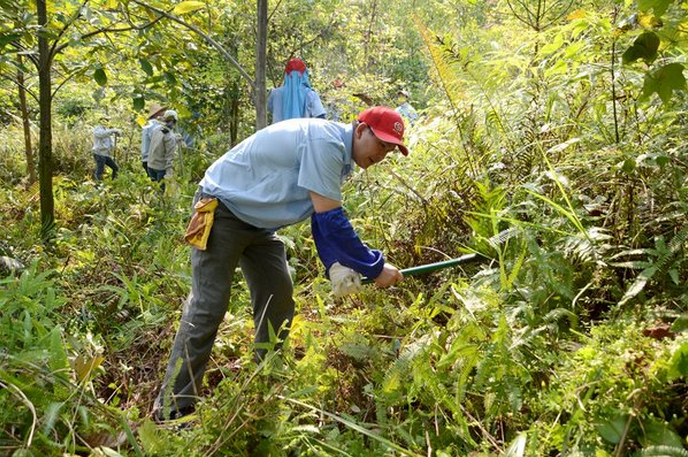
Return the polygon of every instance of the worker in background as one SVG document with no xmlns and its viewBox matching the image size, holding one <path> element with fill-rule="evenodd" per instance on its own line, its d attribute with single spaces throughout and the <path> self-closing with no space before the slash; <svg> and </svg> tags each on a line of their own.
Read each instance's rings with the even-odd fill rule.
<svg viewBox="0 0 688 457">
<path fill-rule="evenodd" d="M 148 161 L 150 146 L 150 135 L 153 127 L 158 124 L 158 120 L 166 110 L 166 108 L 156 103 L 152 103 L 149 108 L 149 117 L 147 118 L 147 122 L 142 128 L 141 150 L 142 158 L 142 165 L 146 175 L 149 175 L 148 170 Z"/>
<path fill-rule="evenodd" d="M 399 106 L 394 110 L 407 120 L 409 121 L 409 124 L 413 125 L 417 120 L 419 116 L 415 108 L 409 103 L 410 97 L 410 93 L 405 90 L 399 90 L 397 94 Z"/>
<path fill-rule="evenodd" d="M 92 131 L 93 135 L 93 143 L 92 152 L 96 166 L 94 176 L 96 181 L 101 181 L 104 173 L 105 166 L 109 167 L 112 171 L 111 179 L 115 179 L 117 175 L 119 168 L 115 161 L 113 151 L 116 144 L 116 137 L 121 136 L 121 130 L 116 128 L 109 128 L 110 117 L 107 115 L 100 116 L 100 124 L 95 127 Z"/>
<path fill-rule="evenodd" d="M 267 109 L 272 115 L 272 124 L 288 119 L 299 118 L 325 118 L 326 113 L 319 96 L 315 90 L 311 88 L 306 65 L 302 60 L 295 58 L 288 61 L 286 66 L 283 85 L 270 91 L 267 102 Z"/>
<path fill-rule="evenodd" d="M 177 144 L 177 136 L 173 129 L 178 121 L 178 115 L 176 111 L 172 110 L 165 111 L 157 125 L 153 126 L 150 132 L 150 144 L 148 162 L 148 173 L 150 178 L 155 182 L 161 182 L 161 188 L 164 192 L 165 186 L 163 179 L 170 180 L 173 174 L 173 167 Z"/>
</svg>

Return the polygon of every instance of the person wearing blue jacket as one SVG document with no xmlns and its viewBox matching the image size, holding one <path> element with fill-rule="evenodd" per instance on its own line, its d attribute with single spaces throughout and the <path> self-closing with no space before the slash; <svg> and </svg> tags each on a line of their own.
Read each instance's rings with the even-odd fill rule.
<svg viewBox="0 0 688 457">
<path fill-rule="evenodd" d="M 352 124 L 345 124 L 318 119 L 291 119 L 262 129 L 230 150 L 209 167 L 200 183 L 194 202 L 196 209 L 188 233 L 202 231 L 205 222 L 195 222 L 202 212 L 214 207 L 212 226 L 208 225 L 205 241 L 191 249 L 192 290 L 185 304 L 162 386 L 155 403 L 153 417 L 157 420 L 181 417 L 192 412 L 201 388 L 201 382 L 219 326 L 228 308 L 235 267 L 240 266 L 250 291 L 255 325 L 256 358 L 264 357 L 271 333 L 283 341 L 287 335 L 294 313 L 293 286 L 288 267 L 284 245 L 275 234 L 279 228 L 294 224 L 310 217 L 313 237 L 326 273 L 331 276 L 335 267 L 370 278 L 380 287 L 391 287 L 404 279 L 400 270 L 386 262 L 382 253 L 365 245 L 357 235 L 342 208 L 342 184 L 355 165 L 366 169 L 384 160 L 387 154 L 398 148 L 404 156 L 409 153 L 403 142 L 404 124 L 400 115 L 389 107 L 373 107 L 362 112 Z"/>
<path fill-rule="evenodd" d="M 297 58 L 288 60 L 285 70 L 283 85 L 270 91 L 267 102 L 267 109 L 272 115 L 272 123 L 276 123 L 284 120 L 296 118 L 325 118 L 326 112 L 318 94 L 310 85 L 308 69 L 303 61 Z"/>
</svg>

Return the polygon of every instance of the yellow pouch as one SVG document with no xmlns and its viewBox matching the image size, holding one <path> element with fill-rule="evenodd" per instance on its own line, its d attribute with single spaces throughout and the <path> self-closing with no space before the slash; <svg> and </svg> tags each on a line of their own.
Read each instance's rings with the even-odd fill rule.
<svg viewBox="0 0 688 457">
<path fill-rule="evenodd" d="M 214 220 L 214 212 L 218 205 L 217 198 L 203 198 L 197 202 L 194 208 L 194 213 L 185 233 L 184 238 L 190 245 L 200 250 L 207 250 L 207 242 Z"/>
</svg>

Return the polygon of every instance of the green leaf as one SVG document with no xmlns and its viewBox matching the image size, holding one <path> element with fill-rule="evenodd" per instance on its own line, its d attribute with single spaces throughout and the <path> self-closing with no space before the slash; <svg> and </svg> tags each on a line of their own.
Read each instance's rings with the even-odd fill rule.
<svg viewBox="0 0 688 457">
<path fill-rule="evenodd" d="M 168 84 L 173 85 L 173 86 L 177 84 L 177 80 L 173 73 L 169 72 L 165 72 L 164 75 L 164 77 Z"/>
<path fill-rule="evenodd" d="M 626 64 L 630 63 L 642 58 L 648 65 L 657 58 L 660 41 L 659 37 L 653 32 L 646 32 L 637 37 L 632 46 L 625 51 L 622 57 L 623 63 Z"/>
<path fill-rule="evenodd" d="M 20 38 L 21 34 L 16 33 L 13 33 L 9 34 L 0 36 L 0 49 L 1 49 L 7 44 Z"/>
<path fill-rule="evenodd" d="M 101 446 L 97 449 L 100 450 L 107 457 L 124 457 L 119 453 L 113 449 L 110 448 L 105 446 Z"/>
<path fill-rule="evenodd" d="M 667 10 L 669 6 L 675 0 L 638 0 L 638 8 L 642 11 L 646 12 L 652 10 L 657 16 L 661 16 Z"/>
<path fill-rule="evenodd" d="M 505 457 L 523 457 L 525 454 L 525 450 L 527 441 L 527 437 L 526 433 L 520 433 L 513 441 L 510 445 L 506 452 Z"/>
<path fill-rule="evenodd" d="M 197 1 L 184 1 L 175 6 L 173 13 L 177 15 L 183 15 L 192 12 L 196 11 L 205 7 L 205 3 Z"/>
<path fill-rule="evenodd" d="M 564 43 L 564 39 L 562 35 L 556 35 L 554 39 L 549 43 L 544 46 L 541 50 L 542 55 L 547 55 L 551 54 L 561 48 Z"/>
<path fill-rule="evenodd" d="M 138 429 L 138 435 L 142 445 L 146 453 L 151 454 L 159 453 L 161 451 L 165 449 L 165 439 L 154 423 L 147 418 L 142 425 Z"/>
<path fill-rule="evenodd" d="M 671 327 L 671 331 L 676 333 L 684 331 L 688 328 L 688 314 L 684 314 L 678 317 L 677 317 Z"/>
<path fill-rule="evenodd" d="M 680 280 L 679 273 L 677 269 L 672 269 L 667 272 L 674 283 L 674 284 L 678 285 L 680 284 Z"/>
<path fill-rule="evenodd" d="M 133 108 L 137 111 L 139 111 L 143 109 L 145 105 L 145 98 L 140 94 L 135 94 L 132 100 L 133 104 Z"/>
<path fill-rule="evenodd" d="M 657 93 L 664 103 L 668 103 L 674 90 L 683 90 L 686 86 L 686 80 L 682 73 L 684 69 L 683 65 L 679 63 L 673 63 L 663 67 L 652 73 L 646 74 L 642 97 L 648 97 L 653 93 Z"/>
<path fill-rule="evenodd" d="M 154 72 L 153 68 L 151 64 L 151 63 L 146 60 L 142 59 L 139 59 L 142 70 L 149 76 L 152 76 Z"/>
<path fill-rule="evenodd" d="M 688 343 L 683 343 L 674 353 L 671 358 L 669 364 L 668 372 L 668 376 L 669 380 L 673 380 L 682 376 L 688 375 Z"/>
<path fill-rule="evenodd" d="M 657 267 L 649 267 L 641 272 L 638 276 L 635 281 L 631 286 L 626 292 L 619 303 L 619 305 L 623 305 L 629 300 L 637 295 L 643 290 L 647 283 L 657 271 Z"/>
<path fill-rule="evenodd" d="M 43 419 L 44 424 L 43 431 L 44 434 L 49 435 L 52 431 L 59 417 L 59 415 L 64 404 L 63 402 L 51 402 L 45 410 Z"/>
<path fill-rule="evenodd" d="M 595 426 L 602 438 L 611 443 L 616 444 L 620 442 L 627 419 L 627 416 L 623 415 L 600 425 Z"/>
<path fill-rule="evenodd" d="M 644 439 L 641 439 L 641 443 L 645 447 L 653 445 L 675 447 L 681 449 L 683 445 L 682 440 L 678 434 L 669 426 L 659 421 L 650 421 L 642 425 L 645 433 Z"/>
<path fill-rule="evenodd" d="M 107 76 L 105 72 L 102 68 L 99 68 L 94 71 L 94 78 L 97 83 L 101 86 L 105 86 L 107 83 Z"/>
</svg>

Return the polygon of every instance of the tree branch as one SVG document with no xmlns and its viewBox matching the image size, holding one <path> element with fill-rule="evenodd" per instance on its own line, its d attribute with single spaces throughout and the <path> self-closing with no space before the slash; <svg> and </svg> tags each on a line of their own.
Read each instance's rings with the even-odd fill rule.
<svg viewBox="0 0 688 457">
<path fill-rule="evenodd" d="M 20 52 L 18 53 L 26 57 L 37 67 L 38 63 L 38 60 L 36 54 L 35 56 L 35 51 L 31 51 L 24 47 L 17 41 L 13 41 L 9 43 Z"/>
<path fill-rule="evenodd" d="M 20 83 L 15 79 L 8 76 L 6 74 L 0 73 L 0 78 L 2 78 L 7 80 L 20 87 L 27 93 L 37 102 L 39 100 L 36 94 L 35 94 L 25 85 Z"/>
<path fill-rule="evenodd" d="M 132 0 L 132 2 L 138 5 L 151 10 L 185 27 L 199 35 L 214 47 L 238 70 L 241 75 L 249 84 L 253 91 L 255 88 L 255 82 L 229 52 L 223 48 L 220 44 L 207 34 L 196 27 L 188 23 L 176 16 L 165 11 L 147 4 L 139 0 Z"/>
<path fill-rule="evenodd" d="M 99 34 L 106 33 L 115 33 L 128 31 L 133 30 L 138 30 L 138 28 L 132 25 L 132 26 L 121 28 L 108 28 L 100 29 L 81 35 L 80 39 L 88 39 Z M 62 50 L 70 45 L 70 43 L 64 43 L 56 48 L 55 55 L 62 51 Z"/>
<path fill-rule="evenodd" d="M 50 49 L 50 59 L 52 60 L 56 54 L 55 53 L 61 51 L 57 49 L 57 45 L 60 39 L 65 33 L 71 25 L 73 25 L 76 20 L 81 16 L 81 9 L 91 0 L 84 0 L 80 7 L 76 11 L 70 21 L 64 25 L 57 35 L 58 36 L 54 39 L 52 47 Z"/>
<path fill-rule="evenodd" d="M 56 96 L 57 92 L 69 81 L 76 75 L 80 73 L 85 73 L 88 68 L 89 67 L 81 67 L 64 76 L 62 81 L 53 91 L 51 95 L 51 98 Z"/>
</svg>

